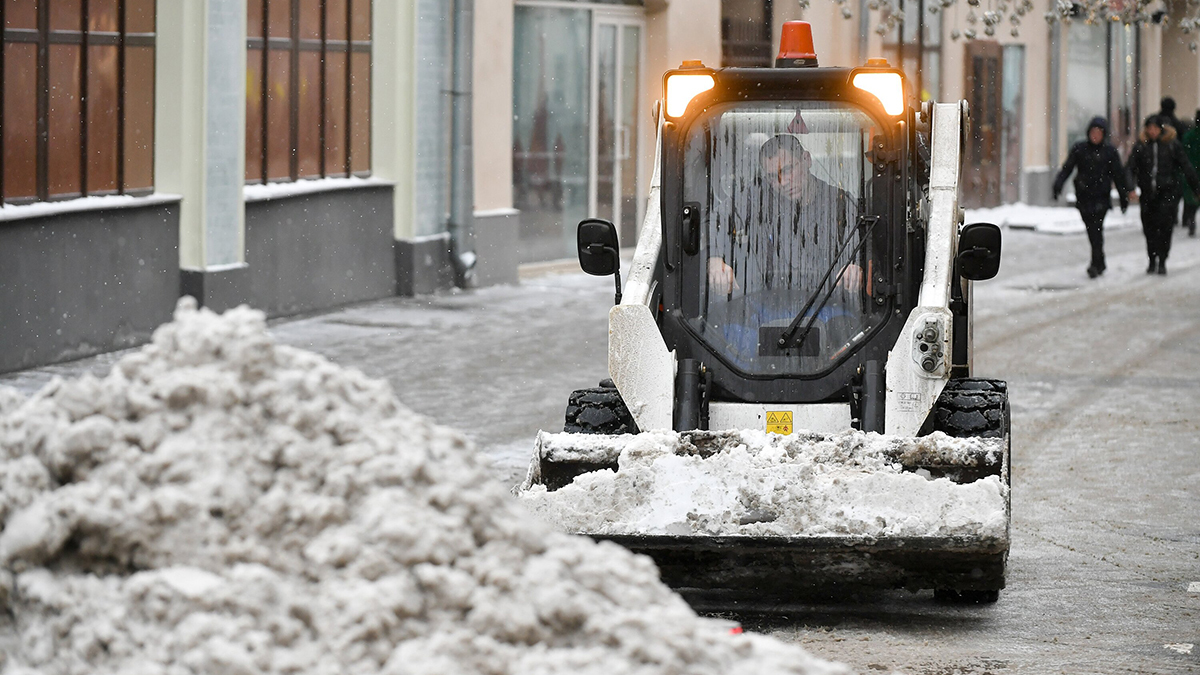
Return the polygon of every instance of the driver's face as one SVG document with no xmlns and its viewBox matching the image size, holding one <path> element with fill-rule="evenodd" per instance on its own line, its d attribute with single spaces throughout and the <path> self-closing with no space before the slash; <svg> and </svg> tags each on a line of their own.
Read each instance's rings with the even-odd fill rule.
<svg viewBox="0 0 1200 675">
<path fill-rule="evenodd" d="M 763 167 L 766 178 L 774 187 L 791 199 L 800 199 L 804 194 L 809 182 L 812 161 L 809 153 L 806 149 L 798 156 L 790 151 L 781 151 L 778 155 L 766 157 L 763 163 Z"/>
</svg>

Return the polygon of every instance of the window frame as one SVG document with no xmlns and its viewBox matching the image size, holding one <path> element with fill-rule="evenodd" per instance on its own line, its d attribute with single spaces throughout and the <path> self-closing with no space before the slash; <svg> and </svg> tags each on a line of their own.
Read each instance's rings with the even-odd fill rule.
<svg viewBox="0 0 1200 675">
<path fill-rule="evenodd" d="M 51 1 L 41 0 L 36 6 L 36 27 L 9 27 L 8 1 L 0 2 L 0 131 L 5 128 L 8 103 L 7 76 L 9 44 L 36 44 L 35 108 L 34 138 L 34 194 L 12 197 L 6 179 L 7 163 L 16 159 L 9 157 L 6 136 L 0 132 L 0 203 L 11 205 L 71 200 L 89 196 L 121 195 L 144 196 L 154 192 L 154 120 L 156 37 L 156 7 L 152 1 L 141 7 L 150 11 L 149 32 L 131 30 L 128 8 L 132 0 L 112 0 L 116 10 L 116 30 L 91 30 L 91 18 L 104 16 L 102 10 L 93 14 L 88 2 L 79 2 L 78 24 L 68 29 L 52 25 Z M 77 118 L 78 130 L 67 134 L 78 138 L 78 174 L 70 176 L 76 190 L 51 193 L 50 165 L 53 159 L 50 132 L 52 63 L 55 45 L 79 45 L 79 53 L 75 58 L 78 76 L 75 88 L 68 95 L 73 97 L 71 105 L 78 108 Z M 89 190 L 89 165 L 97 148 L 105 147 L 89 129 L 93 115 L 89 113 L 89 87 L 93 78 L 102 72 L 93 72 L 91 58 L 95 47 L 115 47 L 117 60 L 115 74 L 115 133 L 108 148 L 113 153 L 114 173 L 111 185 Z M 130 48 L 150 49 L 149 107 L 147 152 L 149 185 L 130 187 L 126 167 L 132 156 L 127 150 L 127 99 L 130 92 L 127 56 Z"/>
<path fill-rule="evenodd" d="M 257 134 L 258 155 L 256 159 L 257 172 L 253 173 L 248 141 L 244 180 L 246 184 L 286 183 L 327 178 L 371 176 L 371 112 L 373 93 L 373 0 L 339 0 L 344 7 L 344 39 L 330 39 L 330 16 L 334 0 L 256 0 L 247 4 L 248 19 L 252 18 L 256 9 L 261 11 L 260 19 L 248 20 L 246 42 L 248 65 L 258 65 L 257 81 L 248 84 L 257 88 L 258 110 L 251 110 L 252 101 L 247 99 L 247 142 L 252 132 Z M 319 54 L 319 101 L 316 173 L 302 171 L 301 120 L 302 54 Z M 288 66 L 288 88 L 284 97 L 287 110 L 288 176 L 272 175 L 270 132 L 273 128 L 271 110 L 271 55 L 286 53 Z M 344 84 L 339 103 L 344 114 L 339 132 L 342 158 L 336 165 L 330 161 L 329 54 L 345 54 L 344 64 L 339 64 Z M 366 97 L 359 110 L 355 109 L 356 93 L 361 93 L 355 85 L 355 65 L 362 62 L 354 57 L 365 53 L 367 66 Z M 271 36 L 272 8 L 287 3 L 289 13 L 288 36 Z M 307 6 L 318 10 L 318 38 L 302 36 L 303 10 Z M 355 39 L 355 13 L 366 12 L 367 39 Z M 366 138 L 355 142 L 355 129 L 365 129 Z M 262 27 L 260 36 L 249 34 L 255 22 Z M 364 164 L 356 166 L 360 154 L 365 155 Z M 356 112 L 365 118 L 365 125 L 359 121 Z"/>
</svg>

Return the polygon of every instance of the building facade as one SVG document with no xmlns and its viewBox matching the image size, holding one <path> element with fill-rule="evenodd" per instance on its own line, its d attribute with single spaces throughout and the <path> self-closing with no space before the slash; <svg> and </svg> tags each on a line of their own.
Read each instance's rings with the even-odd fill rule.
<svg viewBox="0 0 1200 675">
<path fill-rule="evenodd" d="M 968 148 L 965 199 L 976 206 L 1008 201 L 1046 202 L 1053 171 L 1092 115 L 1107 115 L 1123 150 L 1163 95 L 1174 95 L 1184 118 L 1200 103 L 1200 62 L 1175 21 L 1137 26 L 1045 23 L 1030 16 L 1018 35 L 966 41 L 967 5 L 932 14 L 923 0 L 909 1 L 896 28 L 880 36 L 865 0 L 841 4 L 817 0 L 804 10 L 793 0 L 3 0 L 0 4 L 0 159 L 0 372 L 143 343 L 185 294 L 217 310 L 245 303 L 278 317 L 382 297 L 427 293 L 461 284 L 514 283 L 521 264 L 574 257 L 574 227 L 582 217 L 609 217 L 631 246 L 644 215 L 654 152 L 653 110 L 664 71 L 692 58 L 713 66 L 770 66 L 783 21 L 811 20 L 822 65 L 853 66 L 880 54 L 907 70 L 925 99 L 970 101 L 974 134 Z"/>
</svg>

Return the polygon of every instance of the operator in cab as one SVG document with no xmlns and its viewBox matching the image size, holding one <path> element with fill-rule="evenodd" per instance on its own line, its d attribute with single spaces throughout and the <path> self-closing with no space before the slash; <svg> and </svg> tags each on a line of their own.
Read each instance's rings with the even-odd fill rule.
<svg viewBox="0 0 1200 675">
<path fill-rule="evenodd" d="M 747 373 L 817 373 L 829 368 L 855 337 L 877 322 L 875 303 L 871 302 L 870 262 L 880 255 L 882 227 L 869 232 L 876 189 L 871 151 L 879 129 L 869 115 L 851 105 L 827 101 L 771 101 L 734 104 L 713 110 L 691 129 L 684 181 L 684 201 L 693 203 L 705 217 L 701 236 L 703 289 L 696 306 L 696 329 L 730 364 Z M 798 317 L 800 322 L 782 347 L 777 343 Z"/>
<path fill-rule="evenodd" d="M 798 269 L 789 264 L 799 251 L 792 250 L 785 253 L 775 239 L 803 245 L 810 236 L 815 243 L 824 237 L 822 230 L 832 228 L 841 242 L 857 218 L 855 204 L 845 191 L 818 178 L 812 173 L 813 157 L 794 134 L 777 134 L 763 144 L 759 152 L 759 166 L 762 178 L 760 213 L 768 241 L 762 279 L 766 288 L 788 288 L 794 285 L 796 277 L 804 277 L 805 286 L 813 287 L 820 282 L 813 265 L 806 265 Z M 734 270 L 721 256 L 709 257 L 709 284 L 711 292 L 730 294 L 736 284 Z M 848 290 L 857 290 L 862 286 L 863 272 L 860 265 L 850 262 L 843 266 L 837 277 L 837 285 Z"/>
</svg>

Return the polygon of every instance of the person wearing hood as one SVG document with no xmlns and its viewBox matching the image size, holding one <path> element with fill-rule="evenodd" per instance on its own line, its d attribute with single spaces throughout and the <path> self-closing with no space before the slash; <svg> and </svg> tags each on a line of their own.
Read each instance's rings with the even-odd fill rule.
<svg viewBox="0 0 1200 675">
<path fill-rule="evenodd" d="M 1140 139 L 1132 148 L 1127 167 L 1139 190 L 1143 231 L 1146 238 L 1149 261 L 1148 273 L 1166 274 L 1165 262 L 1168 256 L 1183 188 L 1179 177 L 1184 177 L 1193 191 L 1200 193 L 1200 180 L 1177 137 L 1176 130 L 1160 116 L 1154 115 L 1146 120 Z"/>
<path fill-rule="evenodd" d="M 1085 225 L 1091 247 L 1091 260 L 1086 272 L 1091 279 L 1103 274 L 1106 267 L 1104 251 L 1103 222 L 1111 204 L 1111 188 L 1115 184 L 1118 192 L 1121 211 L 1126 212 L 1130 188 L 1116 148 L 1107 141 L 1107 121 L 1102 117 L 1094 117 L 1088 125 L 1087 139 L 1076 144 L 1072 148 L 1053 184 L 1053 198 L 1057 200 L 1068 177 L 1075 171 L 1074 183 L 1077 207 Z"/>
</svg>

